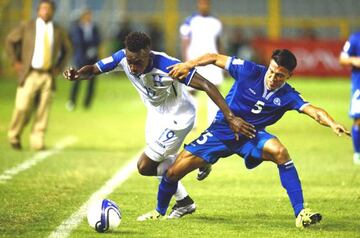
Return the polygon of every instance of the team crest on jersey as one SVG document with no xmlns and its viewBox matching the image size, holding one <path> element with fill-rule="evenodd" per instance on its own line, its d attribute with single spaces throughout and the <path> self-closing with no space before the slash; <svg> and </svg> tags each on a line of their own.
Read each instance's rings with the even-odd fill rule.
<svg viewBox="0 0 360 238">
<path fill-rule="evenodd" d="M 152 75 L 153 77 L 154 85 L 157 86 L 164 86 L 164 84 L 162 82 L 162 77 L 164 77 L 157 74 Z"/>
<path fill-rule="evenodd" d="M 275 99 L 274 97 L 273 103 L 278 106 L 282 105 L 281 104 L 281 102 L 280 98 L 276 97 Z"/>
</svg>

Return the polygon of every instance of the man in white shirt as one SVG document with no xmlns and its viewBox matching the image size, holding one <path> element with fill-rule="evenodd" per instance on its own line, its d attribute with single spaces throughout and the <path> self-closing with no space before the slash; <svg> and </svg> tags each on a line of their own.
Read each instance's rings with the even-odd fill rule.
<svg viewBox="0 0 360 238">
<path fill-rule="evenodd" d="M 222 31 L 222 24 L 220 20 L 210 14 L 211 5 L 210 0 L 198 0 L 197 3 L 198 12 L 188 17 L 180 27 L 182 61 L 186 61 L 194 59 L 206 53 L 219 53 L 219 51 L 223 51 L 220 39 Z M 201 66 L 197 67 L 197 72 L 211 82 L 212 82 L 218 89 L 223 81 L 223 74 L 222 70 L 214 65 L 208 65 L 206 66 Z M 214 104 L 212 100 L 208 99 L 207 106 L 207 124 L 210 125 L 214 119 L 219 108 Z M 211 170 L 210 164 L 208 167 L 200 169 L 197 179 L 202 180 L 208 175 Z M 189 88 L 190 94 L 195 94 L 195 91 Z"/>
<path fill-rule="evenodd" d="M 5 46 L 9 57 L 19 77 L 19 85 L 17 89 L 16 96 L 15 106 L 8 134 L 8 138 L 12 148 L 19 150 L 22 148 L 21 143 L 21 135 L 24 128 L 29 121 L 32 111 L 35 105 L 36 112 L 30 137 L 30 144 L 33 149 L 37 150 L 41 150 L 45 149 L 45 133 L 47 126 L 52 96 L 55 89 L 55 76 L 62 71 L 71 52 L 71 43 L 65 31 L 52 21 L 55 9 L 55 5 L 53 1 L 49 0 L 41 0 L 38 6 L 37 13 L 37 18 L 24 23 L 12 30 L 6 38 Z"/>
</svg>

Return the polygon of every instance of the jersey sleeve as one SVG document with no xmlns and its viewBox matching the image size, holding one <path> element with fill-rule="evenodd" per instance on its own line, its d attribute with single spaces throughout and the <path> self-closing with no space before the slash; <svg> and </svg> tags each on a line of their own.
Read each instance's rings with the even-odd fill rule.
<svg viewBox="0 0 360 238">
<path fill-rule="evenodd" d="M 191 69 L 187 76 L 184 80 L 180 80 L 178 81 L 188 86 L 190 85 L 190 83 L 196 72 L 196 69 L 194 68 L 192 69 Z"/>
<path fill-rule="evenodd" d="M 120 62 L 124 57 L 125 59 L 125 50 L 122 50 L 118 51 L 112 55 L 106 58 L 102 59 L 96 63 L 96 65 L 101 72 L 108 72 L 113 70 L 119 66 L 120 66 L 120 70 L 122 70 L 122 66 L 121 66 Z"/>
<path fill-rule="evenodd" d="M 257 75 L 259 74 L 261 70 L 259 66 L 256 64 L 250 61 L 244 60 L 234 57 L 229 57 L 226 64 L 225 68 L 230 74 L 233 78 L 237 80 L 240 79 L 245 76 L 246 77 Z"/>
<path fill-rule="evenodd" d="M 191 37 L 191 29 L 190 24 L 191 20 L 193 17 L 194 16 L 189 16 L 181 25 L 179 29 L 179 31 L 181 38 L 187 38 Z"/>
<path fill-rule="evenodd" d="M 289 107 L 290 110 L 297 110 L 298 112 L 302 112 L 305 107 L 310 104 L 310 103 L 303 98 L 300 93 L 294 90 L 291 94 L 291 101 Z"/>
<path fill-rule="evenodd" d="M 356 47 L 358 44 L 358 42 L 360 39 L 358 36 L 357 38 L 354 34 L 352 35 L 351 35 L 347 42 L 345 44 L 343 48 L 342 54 L 344 54 L 349 57 L 350 56 L 356 56 Z"/>
</svg>

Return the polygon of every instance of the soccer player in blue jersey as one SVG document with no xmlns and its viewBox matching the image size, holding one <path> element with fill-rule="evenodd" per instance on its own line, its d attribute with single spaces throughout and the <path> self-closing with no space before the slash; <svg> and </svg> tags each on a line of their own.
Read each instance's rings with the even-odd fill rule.
<svg viewBox="0 0 360 238">
<path fill-rule="evenodd" d="M 148 110 L 146 126 L 146 147 L 138 161 L 138 170 L 140 174 L 147 176 L 161 176 L 175 159 L 176 155 L 184 140 L 185 136 L 189 133 L 193 126 L 195 118 L 195 108 L 191 98 L 185 89 L 185 85 L 187 85 L 206 92 L 211 99 L 215 102 L 224 114 L 227 121 L 235 133 L 243 133 L 249 137 L 255 136 L 254 129 L 252 125 L 246 122 L 239 117 L 235 117 L 216 87 L 193 70 L 189 75 L 181 80 L 175 80 L 168 75 L 169 69 L 166 68 L 181 61 L 177 59 L 173 58 L 162 52 L 158 52 L 150 50 L 151 40 L 146 34 L 139 32 L 132 32 L 126 37 L 125 44 L 125 49 L 120 50 L 111 56 L 101 60 L 93 65 L 87 65 L 78 70 L 71 68 L 64 72 L 64 77 L 70 80 L 87 79 L 91 76 L 115 70 L 116 69 L 124 71 L 128 78 L 137 90 Z M 187 214 L 194 212 L 196 207 L 194 201 L 191 199 L 183 185 L 180 182 L 177 187 L 174 196 L 177 202 L 169 216 L 171 218 L 179 218 Z M 148 217 L 139 216 L 137 220 L 142 221 Z"/>
<path fill-rule="evenodd" d="M 188 71 L 197 66 L 213 64 L 228 71 L 235 80 L 233 85 L 226 97 L 226 101 L 235 115 L 240 116 L 245 120 L 255 126 L 257 132 L 255 138 L 250 138 L 241 134 L 234 134 L 221 111 L 218 112 L 213 123 L 194 141 L 187 145 L 164 175 L 158 189 L 158 201 L 156 209 L 151 213 L 153 219 L 158 219 L 165 215 L 171 197 L 176 190 L 178 181 L 193 170 L 207 165 L 216 163 L 218 159 L 236 154 L 244 158 L 246 167 L 250 169 L 254 168 L 264 161 L 273 161 L 278 167 L 281 183 L 287 192 L 295 214 L 297 227 L 305 227 L 319 222 L 322 218 L 320 214 L 304 208 L 304 200 L 301 185 L 296 168 L 287 150 L 277 137 L 267 132 L 264 128 L 275 123 L 289 110 L 296 110 L 309 116 L 322 125 L 330 127 L 338 135 L 344 134 L 351 135 L 342 125 L 335 122 L 327 112 L 320 108 L 312 105 L 304 100 L 297 91 L 285 82 L 292 76 L 297 63 L 295 56 L 289 50 L 283 49 L 274 51 L 268 68 L 249 61 L 214 53 L 204 55 L 194 60 L 173 66 L 168 75 L 181 79 L 188 76 Z"/>
<path fill-rule="evenodd" d="M 352 66 L 352 72 L 351 76 L 352 82 L 352 89 L 350 111 L 349 115 L 354 120 L 352 128 L 352 138 L 353 142 L 354 152 L 353 160 L 354 164 L 360 165 L 360 31 L 352 34 L 346 42 L 344 46 L 339 60 L 342 65 L 347 65 Z"/>
</svg>

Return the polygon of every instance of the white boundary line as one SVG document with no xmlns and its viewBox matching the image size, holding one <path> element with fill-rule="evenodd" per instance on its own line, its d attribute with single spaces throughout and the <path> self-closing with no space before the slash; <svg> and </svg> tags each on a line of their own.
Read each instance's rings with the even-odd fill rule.
<svg viewBox="0 0 360 238">
<path fill-rule="evenodd" d="M 28 169 L 45 159 L 52 155 L 56 154 L 62 151 L 64 148 L 77 142 L 77 138 L 73 136 L 69 136 L 64 138 L 55 145 L 53 149 L 39 152 L 34 155 L 29 159 L 18 165 L 12 168 L 6 170 L 1 174 L 0 175 L 0 183 L 5 183 L 13 178 L 15 175 Z"/>
<path fill-rule="evenodd" d="M 139 154 L 137 154 L 127 165 L 119 169 L 110 180 L 108 180 L 104 186 L 99 189 L 99 190 L 92 194 L 88 201 L 84 203 L 81 207 L 66 220 L 55 229 L 49 236 L 49 238 L 65 238 L 69 236 L 73 230 L 77 228 L 85 217 L 87 212 L 88 205 L 92 203 L 92 201 L 103 199 L 114 191 L 114 189 L 118 187 L 130 177 L 132 173 L 136 171 L 136 165 Z"/>
</svg>

